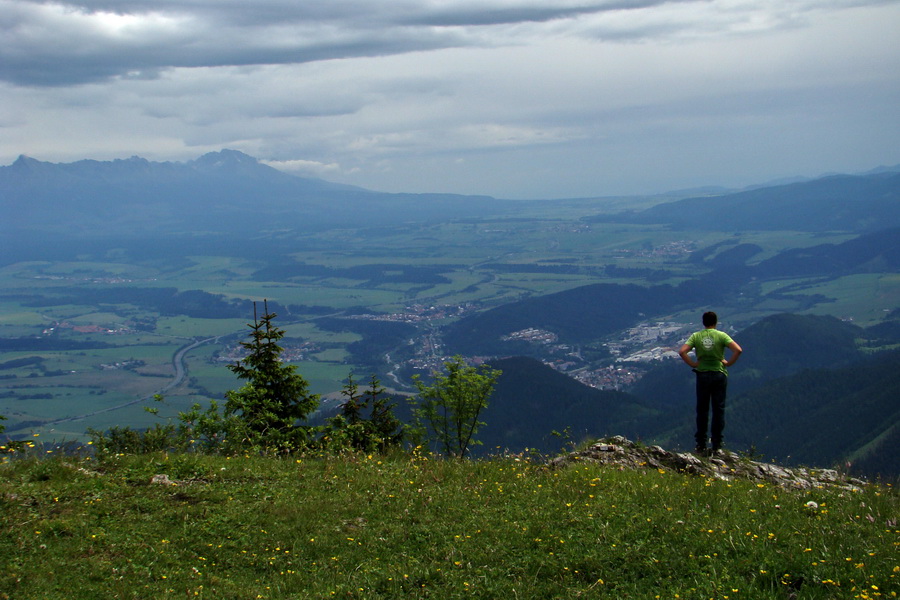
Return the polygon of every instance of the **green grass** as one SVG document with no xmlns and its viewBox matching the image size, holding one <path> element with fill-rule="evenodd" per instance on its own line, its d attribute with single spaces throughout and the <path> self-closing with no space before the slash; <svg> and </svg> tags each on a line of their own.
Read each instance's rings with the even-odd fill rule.
<svg viewBox="0 0 900 600">
<path fill-rule="evenodd" d="M 292 363 L 298 366 L 297 371 L 302 374 L 309 383 L 310 391 L 317 394 L 325 394 L 339 390 L 351 372 L 357 371 L 357 380 L 361 379 L 359 372 L 366 372 L 355 364 L 341 364 L 306 361 Z M 340 382 L 339 386 L 335 388 L 335 382 Z M 365 374 L 366 380 L 369 374 Z"/>
<path fill-rule="evenodd" d="M 155 334 L 166 336 L 170 336 L 182 339 L 191 337 L 196 338 L 203 338 L 236 333 L 246 329 L 246 322 L 252 319 L 252 315 L 247 319 L 201 319 L 181 315 L 170 317 L 158 317 Z"/>
<path fill-rule="evenodd" d="M 900 306 L 900 275 L 893 273 L 874 273 L 853 275 L 835 279 L 826 283 L 813 285 L 799 293 L 817 293 L 833 299 L 832 303 L 817 305 L 807 312 L 814 314 L 829 314 L 852 319 L 857 325 L 864 326 L 872 325 L 881 321 L 887 313 Z"/>
<path fill-rule="evenodd" d="M 247 599 L 344 598 L 709 598 L 724 599 L 847 598 L 895 597 L 900 590 L 897 519 L 900 501 L 892 488 L 874 486 L 859 492 L 819 489 L 797 492 L 748 482 L 727 482 L 653 471 L 622 471 L 583 464 L 554 472 L 514 456 L 482 461 L 445 461 L 407 455 L 269 458 L 161 454 L 88 461 L 69 458 L 11 460 L 0 466 L 0 598 L 222 598 Z M 150 485 L 154 473 L 191 482 L 179 486 Z"/>
</svg>

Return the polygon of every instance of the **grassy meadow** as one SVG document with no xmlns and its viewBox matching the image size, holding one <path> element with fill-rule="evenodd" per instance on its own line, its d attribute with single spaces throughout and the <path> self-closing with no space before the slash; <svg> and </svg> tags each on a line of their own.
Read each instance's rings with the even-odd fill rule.
<svg viewBox="0 0 900 600">
<path fill-rule="evenodd" d="M 92 459 L 55 456 L 5 459 L 0 472 L 0 598 L 64 600 L 71 598 L 231 598 L 239 600 L 322 598 L 475 598 L 784 599 L 894 598 L 900 590 L 899 529 L 900 499 L 892 487 L 873 485 L 861 491 L 830 489 L 792 491 L 748 481 L 722 481 L 653 470 L 634 471 L 584 464 L 553 471 L 520 455 L 477 461 L 442 460 L 423 455 L 296 456 L 284 458 L 206 456 L 191 454 L 118 455 Z M 150 484 L 155 474 L 165 474 L 178 485 Z"/>
</svg>

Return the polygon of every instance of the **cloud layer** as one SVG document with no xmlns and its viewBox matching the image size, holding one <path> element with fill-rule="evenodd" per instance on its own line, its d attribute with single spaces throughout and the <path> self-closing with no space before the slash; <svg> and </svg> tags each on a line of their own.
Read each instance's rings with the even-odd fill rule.
<svg viewBox="0 0 900 600">
<path fill-rule="evenodd" d="M 516 197 L 550 197 L 648 191 L 708 183 L 735 185 L 781 176 L 866 168 L 900 160 L 896 146 L 900 95 L 900 3 L 893 1 L 833 0 L 574 1 L 488 0 L 333 0 L 315 3 L 290 0 L 189 0 L 48 2 L 0 0 L 0 88 L 6 100 L 0 111 L 0 156 L 7 164 L 22 152 L 48 161 L 138 155 L 159 159 L 188 159 L 208 150 L 233 147 L 299 172 L 390 191 L 446 191 Z"/>
</svg>

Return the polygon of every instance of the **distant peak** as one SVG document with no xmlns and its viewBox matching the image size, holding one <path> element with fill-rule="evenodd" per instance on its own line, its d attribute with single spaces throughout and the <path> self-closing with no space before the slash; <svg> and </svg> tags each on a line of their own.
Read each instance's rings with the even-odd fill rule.
<svg viewBox="0 0 900 600">
<path fill-rule="evenodd" d="M 24 154 L 20 154 L 16 160 L 13 164 L 13 166 L 19 166 L 32 165 L 41 162 Z"/>
<path fill-rule="evenodd" d="M 237 150 L 226 149 L 216 152 L 211 152 L 203 155 L 192 162 L 199 166 L 212 166 L 216 167 L 226 165 L 233 165 L 237 164 L 248 165 L 255 165 L 260 163 L 257 159 Z"/>
<path fill-rule="evenodd" d="M 41 169 L 45 163 L 22 154 L 10 166 L 11 172 L 26 173 Z"/>
</svg>

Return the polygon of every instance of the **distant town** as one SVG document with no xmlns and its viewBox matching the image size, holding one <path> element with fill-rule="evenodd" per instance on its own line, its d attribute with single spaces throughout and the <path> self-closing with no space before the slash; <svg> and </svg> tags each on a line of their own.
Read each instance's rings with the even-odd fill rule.
<svg viewBox="0 0 900 600">
<path fill-rule="evenodd" d="M 510 332 L 502 337 L 503 341 L 528 343 L 543 363 L 591 387 L 608 390 L 624 390 L 639 380 L 653 362 L 678 359 L 677 349 L 686 337 L 689 324 L 666 321 L 641 323 L 624 331 L 615 339 L 601 342 L 608 351 L 609 358 L 598 363 L 585 360 L 581 347 L 560 343 L 556 333 L 535 326 Z M 414 324 L 418 327 L 418 334 L 409 340 L 413 356 L 397 362 L 389 353 L 383 357 L 388 364 L 389 376 L 396 380 L 395 373 L 403 367 L 419 372 L 429 373 L 441 370 L 449 357 L 445 352 L 439 331 L 439 325 L 465 316 L 482 308 L 478 303 L 469 302 L 456 305 L 412 303 L 397 313 L 368 313 L 353 315 L 347 318 Z M 323 348 L 311 341 L 286 340 L 283 346 L 282 359 L 289 362 L 315 361 Z M 131 331 L 128 327 L 107 327 L 95 325 L 77 325 L 67 322 L 55 322 L 42 333 L 49 336 L 56 329 L 69 329 L 81 333 L 119 334 Z M 234 363 L 246 356 L 246 351 L 238 342 L 228 344 L 211 359 L 219 363 Z M 466 361 L 476 366 L 499 357 L 494 356 L 468 356 Z M 101 369 L 134 368 L 130 363 L 101 364 Z M 676 244 L 666 251 L 675 251 Z"/>
<path fill-rule="evenodd" d="M 660 321 L 641 323 L 623 332 L 621 338 L 603 343 L 612 358 L 601 364 L 592 364 L 584 359 L 580 347 L 559 343 L 558 334 L 535 326 L 511 332 L 500 339 L 530 343 L 544 364 L 569 375 L 584 384 L 599 389 L 623 390 L 638 380 L 653 362 L 678 359 L 677 348 L 682 344 L 691 325 L 684 323 Z M 401 313 L 356 315 L 352 318 L 391 321 L 418 324 L 460 317 L 475 311 L 478 307 L 474 302 L 461 305 L 410 305 Z M 449 357 L 445 355 L 437 328 L 423 329 L 411 342 L 414 347 L 414 357 L 405 361 L 405 366 L 424 372 L 440 371 Z M 470 364 L 481 364 L 496 358 L 496 356 L 466 356 Z M 682 248 L 679 243 L 666 251 L 675 251 Z M 392 364 L 392 372 L 400 368 L 402 364 Z"/>
</svg>

